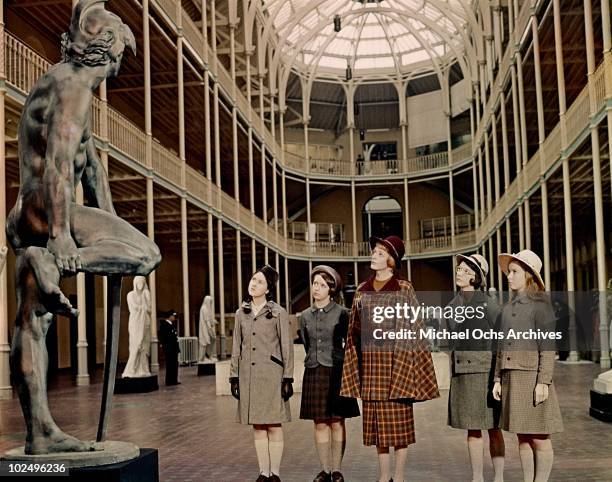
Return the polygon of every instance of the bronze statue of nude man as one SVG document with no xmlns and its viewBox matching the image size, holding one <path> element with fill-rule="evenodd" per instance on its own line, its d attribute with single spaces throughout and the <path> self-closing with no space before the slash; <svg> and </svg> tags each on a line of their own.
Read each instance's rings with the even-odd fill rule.
<svg viewBox="0 0 612 482">
<path fill-rule="evenodd" d="M 25 452 L 29 454 L 91 450 L 91 444 L 63 433 L 53 419 L 48 408 L 46 383 L 48 358 L 44 339 L 53 313 L 73 314 L 77 313 L 59 288 L 60 278 L 82 272 L 104 275 L 147 275 L 159 265 L 161 259 L 158 247 L 130 224 L 116 216 L 106 173 L 97 154 L 92 134 L 91 113 L 93 93 L 105 78 L 117 76 L 125 47 L 136 49 L 134 34 L 117 16 L 104 9 L 105 0 L 81 0 L 74 8 L 69 31 L 62 36 L 62 60 L 39 79 L 26 99 L 18 130 L 20 174 L 20 188 L 17 202 L 7 219 L 7 237 L 17 257 L 16 266 L 18 309 L 10 359 L 11 368 L 23 411 L 27 429 Z M 85 206 L 75 204 L 75 189 L 80 181 L 89 204 Z"/>
</svg>

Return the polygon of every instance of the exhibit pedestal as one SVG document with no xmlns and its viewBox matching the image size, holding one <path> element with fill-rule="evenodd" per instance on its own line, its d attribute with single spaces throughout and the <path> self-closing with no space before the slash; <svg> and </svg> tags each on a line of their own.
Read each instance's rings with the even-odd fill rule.
<svg viewBox="0 0 612 482">
<path fill-rule="evenodd" d="M 589 413 L 591 416 L 601 421 L 611 423 L 612 421 L 612 370 L 609 370 L 601 374 L 594 381 L 593 388 L 590 392 L 590 399 L 591 403 Z"/>
<path fill-rule="evenodd" d="M 104 442 L 91 442 L 94 450 L 86 452 L 69 452 L 34 455 L 25 455 L 23 446 L 8 451 L 0 457 L 0 479 L 6 476 L 23 480 L 39 481 L 42 474 L 46 480 L 64 481 L 68 480 L 94 482 L 159 482 L 158 457 L 158 449 L 140 448 L 131 443 L 118 441 L 106 441 Z M 45 466 L 45 474 L 40 470 L 33 470 Z"/>
<path fill-rule="evenodd" d="M 159 389 L 157 375 L 152 375 L 147 377 L 123 378 L 117 378 L 115 382 L 114 394 L 139 393 L 145 393 L 158 390 Z"/>
</svg>

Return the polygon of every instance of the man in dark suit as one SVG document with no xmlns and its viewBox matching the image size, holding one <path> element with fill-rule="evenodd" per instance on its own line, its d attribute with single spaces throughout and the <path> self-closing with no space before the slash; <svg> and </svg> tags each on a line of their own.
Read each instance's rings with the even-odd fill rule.
<svg viewBox="0 0 612 482">
<path fill-rule="evenodd" d="M 173 309 L 165 314 L 165 318 L 161 321 L 158 332 L 159 340 L 164 347 L 166 362 L 166 366 L 165 385 L 176 385 L 181 383 L 178 380 L 178 356 L 180 352 L 178 340 L 178 333 L 175 324 L 178 319 L 178 315 Z"/>
</svg>

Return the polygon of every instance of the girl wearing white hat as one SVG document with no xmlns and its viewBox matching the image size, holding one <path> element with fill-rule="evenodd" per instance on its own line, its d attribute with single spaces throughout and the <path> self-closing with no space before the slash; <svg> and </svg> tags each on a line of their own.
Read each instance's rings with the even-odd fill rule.
<svg viewBox="0 0 612 482">
<path fill-rule="evenodd" d="M 500 428 L 517 434 L 524 481 L 543 482 L 548 480 L 553 465 L 553 451 L 550 434 L 562 432 L 563 424 L 555 389 L 552 380 L 555 357 L 554 346 L 540 339 L 518 340 L 506 336 L 500 345 L 496 358 L 493 396 L 502 403 Z M 537 332 L 553 332 L 555 326 L 553 309 L 544 294 L 545 286 L 540 274 L 542 262 L 536 254 L 528 249 L 515 254 L 501 253 L 498 260 L 501 269 L 507 276 L 512 299 L 502 309 L 501 328 L 506 335 L 511 329 L 516 333 Z"/>
<path fill-rule="evenodd" d="M 495 482 L 503 481 L 504 460 L 505 452 L 503 435 L 499 428 L 500 404 L 491 397 L 494 363 L 490 342 L 469 339 L 455 341 L 451 352 L 452 373 L 448 403 L 448 423 L 452 428 L 467 430 L 467 444 L 472 470 L 472 482 L 483 482 L 484 451 L 483 430 L 487 430 L 489 435 L 489 449 L 495 473 Z M 489 296 L 486 290 L 486 279 L 489 269 L 488 264 L 484 257 L 476 253 L 468 256 L 457 255 L 457 267 L 455 281 L 460 292 L 451 300 L 448 306 L 459 307 L 473 307 L 475 313 L 484 312 L 484 316 L 459 321 L 449 320 L 449 329 L 459 332 L 472 332 L 477 329 L 488 331 L 495 328 L 499 312 L 499 307 L 494 297 Z"/>
</svg>

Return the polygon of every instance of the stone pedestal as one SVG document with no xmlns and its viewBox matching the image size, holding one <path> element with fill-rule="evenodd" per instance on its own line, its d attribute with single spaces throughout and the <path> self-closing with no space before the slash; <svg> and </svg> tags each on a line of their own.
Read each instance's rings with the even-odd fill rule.
<svg viewBox="0 0 612 482">
<path fill-rule="evenodd" d="M 68 475 L 60 475 L 56 476 L 45 474 L 43 479 L 38 476 L 19 475 L 16 480 L 23 481 L 40 482 L 40 480 L 63 482 L 71 481 L 102 482 L 159 482 L 158 453 L 156 449 L 145 448 L 139 449 L 131 444 L 126 444 L 122 442 L 106 442 L 102 444 L 122 444 L 134 447 L 133 457 L 128 460 L 86 467 L 72 466 L 84 462 L 88 457 L 83 458 L 80 462 L 75 459 L 74 454 L 67 453 L 61 454 L 54 454 L 55 458 L 51 460 L 46 456 L 25 456 L 21 448 L 21 459 L 7 458 L 6 454 L 0 460 L 0 477 L 8 475 L 9 463 L 51 463 L 61 461 L 65 462 L 69 465 L 67 469 Z M 90 454 L 99 452 L 90 452 L 82 454 Z M 96 459 L 89 459 L 90 463 Z M 23 457 L 30 457 L 28 460 Z"/>
<path fill-rule="evenodd" d="M 132 378 L 128 377 L 124 378 L 117 378 L 115 382 L 114 394 L 137 393 L 145 393 L 158 390 L 159 389 L 157 375 L 152 375 L 147 377 L 138 377 Z"/>
<path fill-rule="evenodd" d="M 591 403 L 589 412 L 592 417 L 605 422 L 612 423 L 612 370 L 609 370 L 601 374 L 594 380 L 593 387 L 590 392 L 590 399 Z"/>
</svg>

